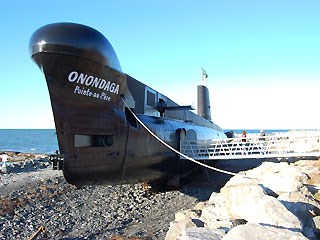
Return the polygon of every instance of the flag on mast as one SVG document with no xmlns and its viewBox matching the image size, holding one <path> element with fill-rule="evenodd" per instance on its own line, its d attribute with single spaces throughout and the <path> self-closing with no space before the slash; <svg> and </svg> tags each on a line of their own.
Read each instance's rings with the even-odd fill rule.
<svg viewBox="0 0 320 240">
<path fill-rule="evenodd" d="M 208 74 L 206 72 L 203 68 L 201 68 L 202 70 L 202 75 L 205 77 L 203 78 L 208 78 Z"/>
<path fill-rule="evenodd" d="M 204 69 L 202 68 L 201 67 L 202 73 L 202 85 L 206 86 L 207 82 L 208 75 Z"/>
</svg>

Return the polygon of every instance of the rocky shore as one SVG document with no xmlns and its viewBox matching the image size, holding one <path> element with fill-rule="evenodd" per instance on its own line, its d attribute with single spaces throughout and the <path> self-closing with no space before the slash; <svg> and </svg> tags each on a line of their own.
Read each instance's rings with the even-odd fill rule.
<svg viewBox="0 0 320 240">
<path fill-rule="evenodd" d="M 168 240 L 179 239 L 189 240 L 204 239 L 318 239 L 320 220 L 319 213 L 319 160 L 300 159 L 289 164 L 285 162 L 278 163 L 249 161 L 250 163 L 226 161 L 215 164 L 220 168 L 236 171 L 245 170 L 261 164 L 259 167 L 245 171 L 234 177 L 214 172 L 209 173 L 212 183 L 199 177 L 185 185 L 178 191 L 153 192 L 146 190 L 143 184 L 117 186 L 103 185 L 86 186 L 78 189 L 65 181 L 61 172 L 52 170 L 46 155 L 37 155 L 9 153 L 7 161 L 12 163 L 6 165 L 0 174 L 0 239 L 26 239 L 36 232 L 42 226 L 46 231 L 40 235 L 43 239 L 164 239 Z"/>
<path fill-rule="evenodd" d="M 320 194 L 319 190 L 320 184 L 319 170 L 320 164 L 319 160 L 300 160 L 290 164 L 286 162 L 275 163 L 271 162 L 264 162 L 257 168 L 243 172 L 238 175 L 233 177 L 223 186 L 219 192 L 213 192 L 208 201 L 199 203 L 192 208 L 187 210 L 181 211 L 175 214 L 175 221 L 171 222 L 170 227 L 165 239 L 168 240 L 186 239 L 191 240 L 200 239 L 221 240 L 247 240 L 270 239 L 276 240 L 293 239 L 301 240 L 308 239 L 316 240 L 320 238 Z"/>
</svg>

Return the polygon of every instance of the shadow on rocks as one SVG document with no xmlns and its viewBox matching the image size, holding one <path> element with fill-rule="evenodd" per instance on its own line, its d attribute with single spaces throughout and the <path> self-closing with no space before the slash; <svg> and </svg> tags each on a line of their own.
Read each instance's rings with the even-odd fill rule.
<svg viewBox="0 0 320 240">
<path fill-rule="evenodd" d="M 234 175 L 231 175 L 208 169 L 203 167 L 199 167 L 192 175 L 188 176 L 188 178 L 183 185 L 181 189 L 182 192 L 196 198 L 200 201 L 205 201 L 209 199 L 212 192 L 220 192 L 220 190 L 229 180 Z M 276 159 L 245 159 L 223 160 L 215 160 L 207 161 L 207 163 L 216 168 L 234 173 L 237 173 L 251 169 L 252 169 L 260 165 L 265 161 L 275 162 L 279 162 L 279 160 L 275 158 Z"/>
</svg>

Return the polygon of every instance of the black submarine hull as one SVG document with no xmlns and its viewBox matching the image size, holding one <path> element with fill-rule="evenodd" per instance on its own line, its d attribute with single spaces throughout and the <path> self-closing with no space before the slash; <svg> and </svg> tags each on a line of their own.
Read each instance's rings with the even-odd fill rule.
<svg viewBox="0 0 320 240">
<path fill-rule="evenodd" d="M 111 45 L 103 35 L 94 29 L 83 25 L 71 23 L 57 23 L 44 26 L 36 31 L 30 39 L 30 53 L 33 59 L 44 73 L 49 91 L 60 153 L 64 156 L 63 167 L 63 172 L 67 181 L 73 184 L 80 185 L 103 181 L 112 184 L 127 183 L 157 180 L 184 171 L 188 166 L 185 160 L 179 160 L 178 155 L 163 145 L 148 132 L 136 119 L 129 109 L 154 133 L 171 146 L 179 150 L 180 139 L 188 137 L 198 140 L 206 140 L 214 138 L 225 138 L 223 130 L 211 122 L 187 110 L 179 110 L 179 105 L 167 97 L 128 75 L 123 73 L 116 55 Z M 164 103 L 168 110 L 159 110 L 159 103 Z"/>
</svg>

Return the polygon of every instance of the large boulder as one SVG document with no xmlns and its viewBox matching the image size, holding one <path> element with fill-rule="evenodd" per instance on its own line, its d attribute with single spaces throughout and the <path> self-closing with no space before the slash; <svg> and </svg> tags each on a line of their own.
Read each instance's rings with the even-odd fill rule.
<svg viewBox="0 0 320 240">
<path fill-rule="evenodd" d="M 222 240 L 225 234 L 223 231 L 215 229 L 206 228 L 200 227 L 202 228 L 188 228 L 184 230 L 179 238 L 176 239 L 179 240 Z"/>
<path fill-rule="evenodd" d="M 267 195 L 264 191 L 262 187 L 256 184 L 252 183 L 248 180 L 244 180 L 241 184 L 230 185 L 230 184 L 222 188 L 220 194 L 212 194 L 208 203 L 203 209 L 200 219 L 204 224 L 205 227 L 223 230 L 224 232 L 228 232 L 234 225 L 234 220 L 241 219 L 246 222 L 266 224 L 271 226 L 275 226 L 283 228 L 287 228 L 296 231 L 302 231 L 302 225 L 298 218 L 283 205 L 280 201 L 273 197 Z"/>
<path fill-rule="evenodd" d="M 221 189 L 221 194 L 224 200 L 226 209 L 232 218 L 233 219 L 243 219 L 249 222 L 254 223 L 258 223 L 271 225 L 298 231 L 302 231 L 302 226 L 298 218 L 285 207 L 280 201 L 273 197 L 267 195 L 261 186 L 250 183 L 245 184 L 239 184 L 231 185 L 229 184 Z"/>
<path fill-rule="evenodd" d="M 289 231 L 291 230 L 286 229 L 267 226 L 260 224 L 250 223 L 248 223 L 244 225 L 240 225 L 231 229 L 223 238 L 223 240 L 262 240 L 266 239 L 279 240 L 307 240 L 307 238 L 303 236 L 303 234 L 299 232 Z"/>
<path fill-rule="evenodd" d="M 191 218 L 185 218 L 179 221 L 175 221 L 170 223 L 170 227 L 166 235 L 165 240 L 175 240 L 179 239 L 184 231 L 188 228 L 192 228 L 197 227 L 195 223 L 193 222 Z"/>
<path fill-rule="evenodd" d="M 320 206 L 319 202 L 315 199 L 311 192 L 308 191 L 306 187 L 304 187 L 298 191 L 280 194 L 277 199 L 290 211 L 297 216 L 303 225 L 304 225 L 313 217 L 320 214 L 320 209 L 319 211 Z"/>
<path fill-rule="evenodd" d="M 319 202 L 313 197 L 312 193 L 308 191 L 307 187 L 303 187 L 299 191 L 281 194 L 278 198 L 286 208 L 296 216 L 297 216 L 303 226 L 303 231 L 304 235 L 311 239 L 317 239 L 314 229 L 315 227 L 313 221 L 312 222 L 313 217 L 320 214 L 319 208 L 320 208 Z"/>
<path fill-rule="evenodd" d="M 216 193 L 212 193 L 207 205 L 202 209 L 202 213 L 200 219 L 203 223 L 204 221 L 204 226 L 208 228 L 224 230 L 222 231 L 227 232 L 232 228 L 232 216 L 231 216 L 226 208 L 226 204 L 225 200 L 221 194 Z"/>
<path fill-rule="evenodd" d="M 230 179 L 230 181 L 225 185 L 230 185 L 247 180 L 260 184 L 269 195 L 277 196 L 283 193 L 288 192 L 298 191 L 308 180 L 308 176 L 297 168 L 288 164 L 284 162 L 279 163 L 267 162 L 263 162 L 259 167 L 249 170 L 244 173 L 246 178 L 240 175 L 240 174 Z"/>
</svg>

